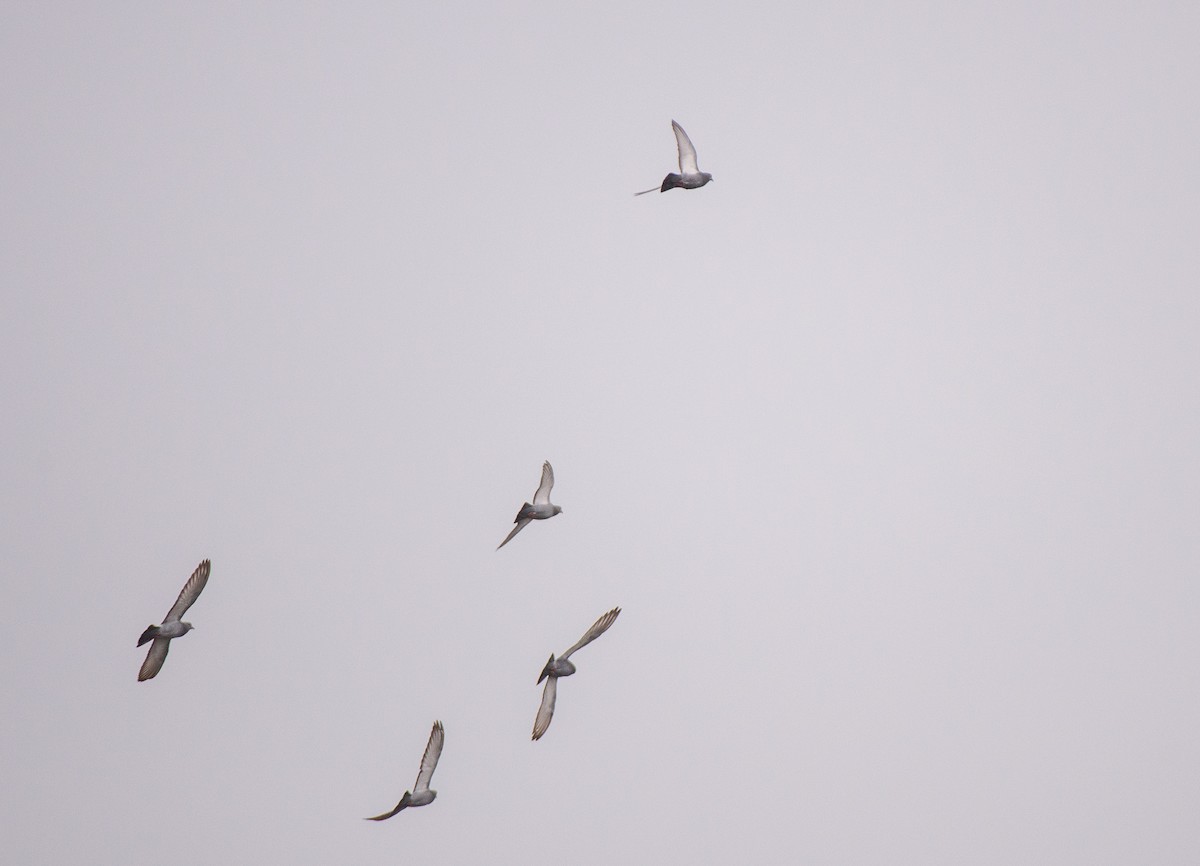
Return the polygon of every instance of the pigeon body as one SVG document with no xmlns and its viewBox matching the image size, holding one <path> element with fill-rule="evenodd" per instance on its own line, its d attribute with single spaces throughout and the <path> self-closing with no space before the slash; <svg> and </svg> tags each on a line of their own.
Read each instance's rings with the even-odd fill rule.
<svg viewBox="0 0 1200 866">
<path fill-rule="evenodd" d="M 171 640 L 182 636 L 195 627 L 190 623 L 181 621 L 181 617 L 197 599 L 208 581 L 211 565 L 208 559 L 202 561 L 185 584 L 177 599 L 160 625 L 151 625 L 143 632 L 138 641 L 138 646 L 153 642 L 140 670 L 138 680 L 143 681 L 150 679 L 157 675 L 167 656 Z"/>
<path fill-rule="evenodd" d="M 567 660 L 565 656 L 557 661 L 552 653 L 538 680 L 539 685 L 547 676 L 556 677 L 562 677 L 569 676 L 575 673 L 577 669 L 573 663 Z"/>
<path fill-rule="evenodd" d="M 642 195 L 658 189 L 661 193 L 674 188 L 695 189 L 703 186 L 713 179 L 711 174 L 698 169 L 696 150 L 687 134 L 679 124 L 672 119 L 672 127 L 676 137 L 680 172 L 667 174 L 660 187 L 639 192 L 634 195 Z"/>
<path fill-rule="evenodd" d="M 526 502 L 522 506 L 514 520 L 515 526 L 497 548 L 497 551 L 504 546 L 518 533 L 533 520 L 545 520 L 562 512 L 562 508 L 556 505 L 551 504 L 549 498 L 554 482 L 553 468 L 547 460 L 543 465 L 541 480 L 533 498 L 533 503 Z"/>
<path fill-rule="evenodd" d="M 149 625 L 137 642 L 139 647 L 148 642 L 156 638 L 162 638 L 171 639 L 182 636 L 195 627 L 188 623 L 178 621 L 165 623 L 161 625 Z"/>
<path fill-rule="evenodd" d="M 438 792 L 429 787 L 433 773 L 436 768 L 444 743 L 444 729 L 441 721 L 435 721 L 420 766 L 418 777 L 411 791 L 406 791 L 400 801 L 391 811 L 364 820 L 381 821 L 391 818 L 405 808 L 429 805 L 436 797 Z"/>
<path fill-rule="evenodd" d="M 539 676 L 538 683 L 547 680 L 542 699 L 535 721 L 531 738 L 536 741 L 542 737 L 548 728 L 553 716 L 556 700 L 558 679 L 575 674 L 576 666 L 568 660 L 573 653 L 594 640 L 610 628 L 621 611 L 618 606 L 600 617 L 589 629 L 579 641 L 557 658 L 552 654 Z"/>
</svg>

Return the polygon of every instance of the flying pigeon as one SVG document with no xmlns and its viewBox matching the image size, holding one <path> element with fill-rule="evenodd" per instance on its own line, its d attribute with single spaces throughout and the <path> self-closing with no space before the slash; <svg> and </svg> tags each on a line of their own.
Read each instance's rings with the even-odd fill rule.
<svg viewBox="0 0 1200 866">
<path fill-rule="evenodd" d="M 391 811 L 365 820 L 382 821 L 392 817 L 405 808 L 429 805 L 436 797 L 438 792 L 429 787 L 432 776 L 436 768 L 444 743 L 444 729 L 441 721 L 435 721 L 421 763 L 418 776 L 412 792 L 406 791 L 400 801 Z"/>
<path fill-rule="evenodd" d="M 635 196 L 652 192 L 656 189 L 663 192 L 676 187 L 690 189 L 702 187 L 714 178 L 710 173 L 700 172 L 698 168 L 696 151 L 688 135 L 678 123 L 672 120 L 672 126 L 677 140 L 680 174 L 668 173 L 659 188 L 653 188 L 636 193 Z"/>
<path fill-rule="evenodd" d="M 551 504 L 549 498 L 554 482 L 554 475 L 551 465 L 548 461 L 543 464 L 540 484 L 534 495 L 532 504 L 527 502 L 523 504 L 514 521 L 516 525 L 496 549 L 498 550 L 504 546 L 532 520 L 541 520 L 550 518 L 562 512 L 562 508 Z"/>
<path fill-rule="evenodd" d="M 181 617 L 192 605 L 205 587 L 210 573 L 210 560 L 202 561 L 185 584 L 174 604 L 168 612 L 161 625 L 150 625 L 142 634 L 138 641 L 139 647 L 150 641 L 154 641 L 139 672 L 138 681 L 149 680 L 158 674 L 167 656 L 171 640 L 182 636 L 195 627 L 190 623 L 181 621 Z"/>
<path fill-rule="evenodd" d="M 597 620 L 578 642 L 571 647 L 558 659 L 551 655 L 538 680 L 539 685 L 543 679 L 547 680 L 542 699 L 535 721 L 531 738 L 536 741 L 542 737 L 548 728 L 552 719 L 556 701 L 557 681 L 560 677 L 570 676 L 576 672 L 576 666 L 568 660 L 573 653 L 594 640 L 611 627 L 622 610 L 618 607 L 606 613 Z"/>
</svg>

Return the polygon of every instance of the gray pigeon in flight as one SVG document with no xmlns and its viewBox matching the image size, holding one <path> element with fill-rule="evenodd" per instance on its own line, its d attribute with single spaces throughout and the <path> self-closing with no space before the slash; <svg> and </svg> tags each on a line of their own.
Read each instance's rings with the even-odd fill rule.
<svg viewBox="0 0 1200 866">
<path fill-rule="evenodd" d="M 418 776 L 412 791 L 406 791 L 400 801 L 391 811 L 364 820 L 382 821 L 392 817 L 405 808 L 423 806 L 433 802 L 437 795 L 437 791 L 430 788 L 431 778 L 436 768 L 444 743 L 444 729 L 441 721 L 435 721 L 421 763 Z"/>
<path fill-rule="evenodd" d="M 540 706 L 536 716 L 531 739 L 536 741 L 542 737 L 548 728 L 552 719 L 556 702 L 557 682 L 560 677 L 570 676 L 576 672 L 576 666 L 568 660 L 573 653 L 594 640 L 606 631 L 615 621 L 621 610 L 618 606 L 600 617 L 589 629 L 580 640 L 567 650 L 557 660 L 552 653 L 537 682 L 547 681 Z"/>
<path fill-rule="evenodd" d="M 210 572 L 210 560 L 202 561 L 185 584 L 173 606 L 169 610 L 161 625 L 151 625 L 143 632 L 138 642 L 139 647 L 150 641 L 154 641 L 139 672 L 138 681 L 149 680 L 158 674 L 167 656 L 171 640 L 182 636 L 195 627 L 190 623 L 180 621 L 183 615 L 197 599 L 207 583 Z"/>
<path fill-rule="evenodd" d="M 699 171 L 696 151 L 688 135 L 678 123 L 672 120 L 672 126 L 677 142 L 680 173 L 669 173 L 658 188 L 653 188 L 636 193 L 635 196 L 649 193 L 658 189 L 661 193 L 673 188 L 695 189 L 703 186 L 713 179 L 710 173 Z"/>
<path fill-rule="evenodd" d="M 541 520 L 550 518 L 562 512 L 562 508 L 551 504 L 549 498 L 554 482 L 554 476 L 552 466 L 548 461 L 543 464 L 540 484 L 534 495 L 532 504 L 526 502 L 522 506 L 514 520 L 515 526 L 497 548 L 497 551 L 504 546 L 532 520 Z"/>
</svg>

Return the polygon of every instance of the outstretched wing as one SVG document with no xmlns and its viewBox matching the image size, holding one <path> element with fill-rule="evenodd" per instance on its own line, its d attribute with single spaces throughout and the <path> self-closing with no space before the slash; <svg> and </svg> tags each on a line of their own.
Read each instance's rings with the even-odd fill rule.
<svg viewBox="0 0 1200 866">
<path fill-rule="evenodd" d="M 365 820 L 378 821 L 389 819 L 408 806 L 411 800 L 411 792 L 406 792 L 396 806 L 388 812 L 380 815 L 368 818 Z"/>
<path fill-rule="evenodd" d="M 547 680 L 541 703 L 536 716 L 531 739 L 535 741 L 542 737 L 548 728 L 553 716 L 556 699 L 558 677 L 550 676 Z"/>
<path fill-rule="evenodd" d="M 196 600 L 204 588 L 208 580 L 210 571 L 210 559 L 202 561 L 185 584 L 176 601 L 164 619 L 164 623 L 178 621 Z"/>
<path fill-rule="evenodd" d="M 444 743 L 444 730 L 441 720 L 434 723 L 422 760 L 418 776 L 413 791 L 418 792 L 429 789 L 432 775 L 436 768 Z"/>
<path fill-rule="evenodd" d="M 138 681 L 143 681 L 153 678 L 160 670 L 169 652 L 170 638 L 155 638 L 139 672 Z"/>
<path fill-rule="evenodd" d="M 677 140 L 680 173 L 686 175 L 699 173 L 696 150 L 684 129 L 672 119 L 672 127 Z"/>
<path fill-rule="evenodd" d="M 580 640 L 561 655 L 560 660 L 568 659 L 571 654 L 594 640 L 606 631 L 615 621 L 622 609 L 618 607 L 611 610 L 599 618 L 589 629 Z"/>
<path fill-rule="evenodd" d="M 541 479 L 539 486 L 534 494 L 533 503 L 535 505 L 549 504 L 550 500 L 550 495 L 554 482 L 554 477 L 553 470 L 550 463 L 547 461 L 543 463 Z"/>
<path fill-rule="evenodd" d="M 507 544 L 511 539 L 531 522 L 531 518 L 517 518 L 516 525 L 512 530 L 496 549 L 498 550 Z"/>
</svg>

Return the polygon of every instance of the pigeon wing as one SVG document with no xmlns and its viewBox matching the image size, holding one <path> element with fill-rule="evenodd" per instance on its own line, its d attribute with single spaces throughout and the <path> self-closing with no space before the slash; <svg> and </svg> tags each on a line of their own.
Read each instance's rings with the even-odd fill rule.
<svg viewBox="0 0 1200 866">
<path fill-rule="evenodd" d="M 178 621 L 196 600 L 206 585 L 210 571 L 210 559 L 202 561 L 185 584 L 176 601 L 164 619 L 164 623 Z"/>
<path fill-rule="evenodd" d="M 507 544 L 518 533 L 527 525 L 531 522 L 531 518 L 517 518 L 516 525 L 512 530 L 496 549 L 498 550 Z"/>
<path fill-rule="evenodd" d="M 565 660 L 573 653 L 594 640 L 610 628 L 622 610 L 618 607 L 611 610 L 599 618 L 589 629 L 580 640 L 561 655 L 559 660 Z"/>
<path fill-rule="evenodd" d="M 684 129 L 672 119 L 672 127 L 677 140 L 680 173 L 686 175 L 699 173 L 696 150 Z"/>
<path fill-rule="evenodd" d="M 532 740 L 539 740 L 544 734 L 548 728 L 553 716 L 556 700 L 558 676 L 550 676 L 547 680 L 541 703 L 536 716 L 532 734 Z"/>
<path fill-rule="evenodd" d="M 432 776 L 438 763 L 444 742 L 444 729 L 441 721 L 435 721 L 422 760 L 418 776 L 413 791 L 418 792 L 429 789 Z"/>
<path fill-rule="evenodd" d="M 411 800 L 411 794 L 406 792 L 396 806 L 388 812 L 380 815 L 368 818 L 365 820 L 377 821 L 381 821 L 389 819 L 408 806 Z"/>
<path fill-rule="evenodd" d="M 550 463 L 547 461 L 543 463 L 541 479 L 539 486 L 534 494 L 533 503 L 535 505 L 549 504 L 551 491 L 554 483 L 554 477 L 553 470 Z"/>
<path fill-rule="evenodd" d="M 139 672 L 138 678 L 139 682 L 150 679 L 158 674 L 168 654 L 170 642 L 169 638 L 155 638 Z"/>
</svg>

